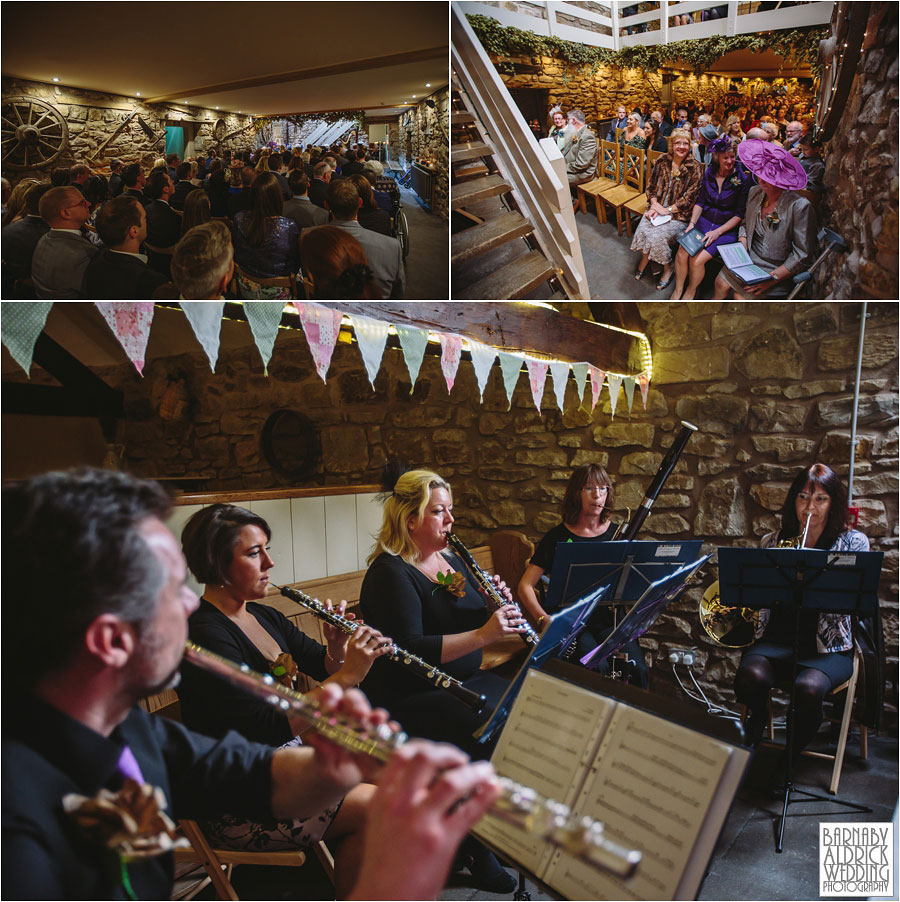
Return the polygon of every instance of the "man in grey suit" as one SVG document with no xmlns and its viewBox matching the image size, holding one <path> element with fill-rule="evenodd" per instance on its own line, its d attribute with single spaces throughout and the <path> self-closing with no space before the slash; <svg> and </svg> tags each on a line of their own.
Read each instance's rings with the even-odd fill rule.
<svg viewBox="0 0 900 902">
<path fill-rule="evenodd" d="M 342 179 L 328 183 L 325 201 L 335 220 L 330 224 L 343 229 L 357 239 L 364 251 L 382 299 L 402 299 L 405 288 L 405 276 L 400 244 L 398 240 L 361 227 L 357 219 L 357 214 L 362 202 L 356 185 L 350 180 Z"/>
<path fill-rule="evenodd" d="M 39 201 L 39 213 L 51 228 L 37 243 L 32 260 L 32 274 L 38 298 L 51 300 L 64 299 L 77 299 L 83 296 L 80 292 L 87 265 L 101 250 L 83 237 L 80 229 L 90 216 L 90 204 L 76 187 L 55 187 L 46 192 Z"/>
<path fill-rule="evenodd" d="M 329 220 L 329 215 L 328 211 L 312 203 L 308 197 L 309 179 L 305 172 L 301 169 L 294 169 L 289 173 L 288 182 L 292 195 L 291 199 L 284 201 L 283 210 L 283 216 L 293 219 L 301 231 L 306 228 L 327 224 Z"/>
<path fill-rule="evenodd" d="M 569 110 L 568 118 L 569 122 L 574 131 L 566 143 L 561 149 L 565 160 L 568 180 L 571 187 L 593 179 L 596 173 L 598 157 L 598 144 L 596 136 L 586 124 L 585 114 L 579 109 Z"/>
</svg>

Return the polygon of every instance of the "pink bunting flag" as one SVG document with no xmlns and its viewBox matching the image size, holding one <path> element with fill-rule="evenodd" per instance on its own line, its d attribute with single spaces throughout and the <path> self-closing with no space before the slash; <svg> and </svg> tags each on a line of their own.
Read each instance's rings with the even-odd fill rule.
<svg viewBox="0 0 900 902">
<path fill-rule="evenodd" d="M 142 376 L 145 363 L 145 353 L 154 312 L 154 302 L 126 301 L 94 303 L 116 336 L 127 355 Z"/>
<path fill-rule="evenodd" d="M 452 391 L 461 358 L 462 346 L 462 340 L 460 336 L 443 333 L 438 333 L 442 349 L 441 362 L 441 367 L 448 389 L 448 394 Z"/>
<path fill-rule="evenodd" d="M 549 367 L 549 362 L 526 358 L 526 364 L 528 371 L 532 396 L 539 415 L 541 414 L 541 403 L 544 391 L 546 377 Z"/>
<path fill-rule="evenodd" d="M 639 375 L 638 380 L 643 407 L 646 411 L 649 391 L 650 380 L 648 374 L 645 372 Z"/>
<path fill-rule="evenodd" d="M 293 303 L 297 311 L 319 376 L 325 382 L 333 352 L 338 336 L 343 314 L 338 310 L 313 303 L 294 301 Z"/>
<path fill-rule="evenodd" d="M 592 414 L 598 402 L 605 377 L 605 373 L 595 366 L 588 364 L 591 380 L 591 392 L 592 396 L 591 409 Z"/>
</svg>

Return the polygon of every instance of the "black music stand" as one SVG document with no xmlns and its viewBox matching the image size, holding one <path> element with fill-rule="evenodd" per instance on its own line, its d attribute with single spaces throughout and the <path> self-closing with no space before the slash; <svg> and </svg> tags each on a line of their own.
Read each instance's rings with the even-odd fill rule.
<svg viewBox="0 0 900 902">
<path fill-rule="evenodd" d="M 640 637 L 653 625 L 665 608 L 683 592 L 686 586 L 697 570 L 710 560 L 713 554 L 708 554 L 696 560 L 684 564 L 651 584 L 622 620 L 603 642 L 580 659 L 581 664 L 595 671 L 606 659 L 620 650 L 627 643 Z"/>
<path fill-rule="evenodd" d="M 792 759 L 796 702 L 796 680 L 798 673 L 800 611 L 804 610 L 822 613 L 848 614 L 854 617 L 874 613 L 878 605 L 877 591 L 883 556 L 883 552 L 837 552 L 814 549 L 723 548 L 718 551 L 720 596 L 723 604 L 757 609 L 790 608 L 795 616 L 794 642 L 792 652 L 792 677 L 785 749 L 786 764 L 783 808 L 776 843 L 776 851 L 781 854 L 788 808 L 791 803 L 805 800 L 791 798 L 792 793 L 866 812 L 871 811 L 869 807 L 793 787 L 792 779 Z M 849 697 L 844 704 L 854 704 Z"/>
</svg>

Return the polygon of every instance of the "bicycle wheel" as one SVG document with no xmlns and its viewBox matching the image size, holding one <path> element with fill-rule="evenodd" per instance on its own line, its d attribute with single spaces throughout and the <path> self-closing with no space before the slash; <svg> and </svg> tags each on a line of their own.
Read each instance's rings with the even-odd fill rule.
<svg viewBox="0 0 900 902">
<path fill-rule="evenodd" d="M 405 261 L 409 252 L 409 238 L 407 218 L 402 208 L 397 211 L 395 232 L 397 238 L 400 243 L 402 252 L 402 257 Z"/>
</svg>

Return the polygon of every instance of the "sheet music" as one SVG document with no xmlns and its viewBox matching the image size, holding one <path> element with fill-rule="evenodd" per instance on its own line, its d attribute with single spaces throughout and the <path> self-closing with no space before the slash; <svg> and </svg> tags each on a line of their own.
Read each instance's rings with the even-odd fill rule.
<svg viewBox="0 0 900 902">
<path fill-rule="evenodd" d="M 527 673 L 512 713 L 505 726 L 491 759 L 498 773 L 532 788 L 542 795 L 569 805 L 573 804 L 588 764 L 593 760 L 599 737 L 609 721 L 616 703 L 583 688 L 549 676 L 536 670 Z M 553 853 L 544 841 L 488 815 L 480 821 L 474 832 L 507 853 L 534 873 L 540 875 Z"/>
<path fill-rule="evenodd" d="M 676 891 L 732 751 L 729 745 L 638 709 L 618 705 L 611 719 L 574 809 L 605 822 L 610 837 L 630 848 L 640 849 L 644 855 L 634 878 L 627 883 L 590 868 L 563 852 L 555 852 L 543 879 L 568 899 L 676 899 Z"/>
</svg>

